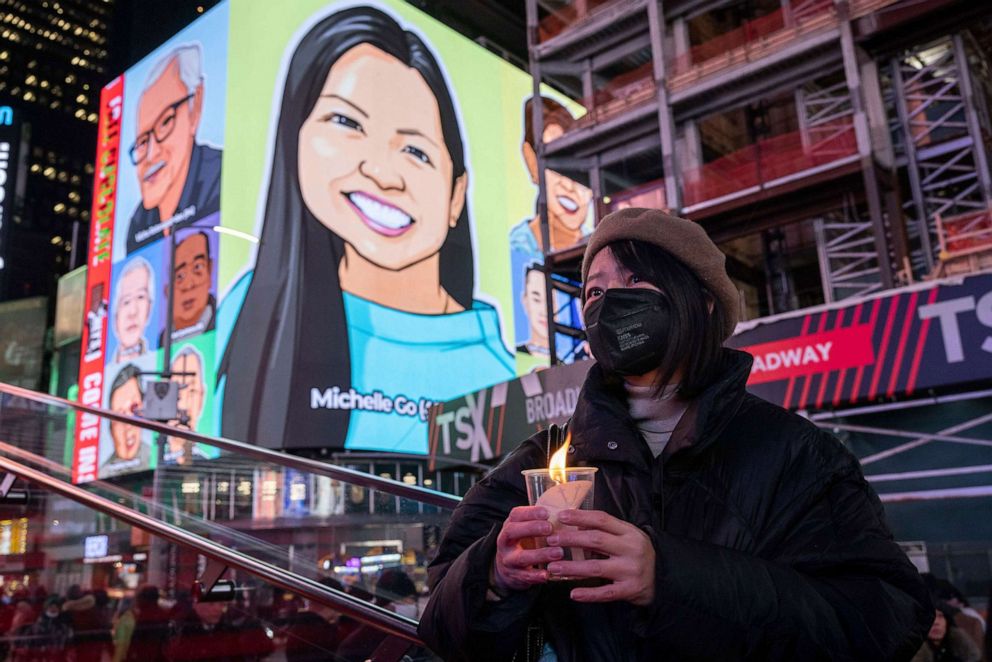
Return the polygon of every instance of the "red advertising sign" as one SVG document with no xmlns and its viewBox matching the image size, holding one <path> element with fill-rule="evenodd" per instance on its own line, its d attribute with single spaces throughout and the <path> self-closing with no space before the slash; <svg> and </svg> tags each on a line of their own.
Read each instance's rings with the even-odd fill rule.
<svg viewBox="0 0 992 662">
<path fill-rule="evenodd" d="M 867 324 L 858 324 L 851 327 L 750 346 L 745 348 L 755 358 L 749 385 L 869 365 L 874 362 L 874 352 L 871 342 L 873 328 Z"/>
<path fill-rule="evenodd" d="M 748 389 L 757 395 L 788 408 L 803 409 L 837 408 L 884 398 L 910 397 L 921 392 L 963 388 L 992 381 L 992 274 L 982 273 L 884 292 L 869 298 L 830 305 L 743 324 L 727 344 L 751 353 L 755 358 Z"/>
<path fill-rule="evenodd" d="M 79 377 L 79 397 L 83 404 L 100 407 L 102 403 L 104 387 L 103 381 L 104 355 L 106 344 L 108 299 L 111 276 L 111 256 L 123 96 L 123 78 L 119 77 L 103 88 L 101 95 L 96 175 L 94 179 L 93 207 L 90 237 L 84 325 Z M 101 424 L 100 417 L 82 413 L 76 420 L 73 471 L 73 483 L 81 483 L 97 479 L 98 452 Z"/>
</svg>

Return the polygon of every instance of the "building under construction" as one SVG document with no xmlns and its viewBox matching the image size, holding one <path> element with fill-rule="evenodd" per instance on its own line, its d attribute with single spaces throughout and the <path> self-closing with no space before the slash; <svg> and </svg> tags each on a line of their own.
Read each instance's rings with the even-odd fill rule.
<svg viewBox="0 0 992 662">
<path fill-rule="evenodd" d="M 989 165 L 992 130 L 992 4 L 968 0 L 527 0 L 528 41 L 535 96 L 545 84 L 576 101 L 586 113 L 549 141 L 539 108 L 533 114 L 539 163 L 589 185 L 597 202 L 597 217 L 624 206 L 662 207 L 701 223 L 728 256 L 728 270 L 742 291 L 742 325 L 732 343 L 750 349 L 797 337 L 843 329 L 849 344 L 864 335 L 872 366 L 847 364 L 816 373 L 797 371 L 760 394 L 830 425 L 860 457 L 896 528 L 910 521 L 921 539 L 969 541 L 928 550 L 935 572 L 979 585 L 992 574 L 991 530 L 975 526 L 979 510 L 992 504 L 992 429 L 989 425 L 992 337 L 992 263 L 992 173 Z M 562 293 L 574 293 L 583 246 L 545 252 L 549 288 L 563 290 L 547 301 L 558 339 L 571 332 Z M 957 569 L 969 557 L 985 569 L 974 574 Z M 940 513 L 959 512 L 959 527 Z"/>
</svg>

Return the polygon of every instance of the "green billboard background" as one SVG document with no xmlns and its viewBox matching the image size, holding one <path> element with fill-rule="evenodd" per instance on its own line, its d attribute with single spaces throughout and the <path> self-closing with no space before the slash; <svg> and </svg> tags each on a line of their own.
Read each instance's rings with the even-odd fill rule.
<svg viewBox="0 0 992 662">
<path fill-rule="evenodd" d="M 252 273 L 262 231 L 278 119 L 290 60 L 306 34 L 326 17 L 354 7 L 370 7 L 383 11 L 405 30 L 416 34 L 436 57 L 452 97 L 460 126 L 468 181 L 466 200 L 470 216 L 475 278 L 473 300 L 494 307 L 498 324 L 500 363 L 507 371 L 479 368 L 475 379 L 464 376 L 472 372 L 470 354 L 452 354 L 451 365 L 437 364 L 436 371 L 462 371 L 463 377 L 440 389 L 436 375 L 421 393 L 410 393 L 410 375 L 396 379 L 407 386 L 391 388 L 389 377 L 359 392 L 370 394 L 375 387 L 387 397 L 409 395 L 419 403 L 420 420 L 414 427 L 378 426 L 374 414 L 353 415 L 346 448 L 427 452 L 426 399 L 437 400 L 514 376 L 546 363 L 546 359 L 514 356 L 514 307 L 508 243 L 510 229 L 534 214 L 536 191 L 522 155 L 524 104 L 533 91 L 529 75 L 402 1 L 360 3 L 305 0 L 282 4 L 232 0 L 230 7 L 224 161 L 220 226 L 235 232 L 221 234 L 217 293 L 221 298 L 217 361 L 222 362 L 230 329 L 223 320 L 233 319 Z M 222 413 L 218 418 L 218 433 L 245 436 L 251 441 L 277 446 L 276 436 L 307 437 L 306 446 L 323 445 L 318 438 L 320 427 L 306 429 L 305 434 L 291 434 L 290 427 L 260 425 L 245 432 L 237 424 L 231 433 Z M 224 379 L 219 380 L 219 413 L 228 402 Z M 401 352 L 394 361 L 397 374 L 417 368 L 406 366 Z M 294 383 L 293 403 L 302 399 L 304 390 Z M 241 354 L 239 361 L 253 361 Z"/>
<path fill-rule="evenodd" d="M 295 0 L 291 3 L 261 3 L 250 0 L 234 0 L 231 5 L 229 46 L 225 168 L 222 186 L 223 225 L 255 235 L 260 191 L 267 164 L 266 155 L 272 132 L 272 119 L 281 88 L 278 75 L 291 42 L 305 24 L 337 10 L 359 5 L 379 7 L 396 17 L 405 28 L 420 32 L 437 56 L 451 84 L 460 115 L 470 171 L 470 206 L 472 211 L 478 276 L 477 290 L 491 297 L 500 309 L 505 338 L 512 338 L 510 278 L 506 234 L 512 225 L 533 213 L 536 193 L 521 156 L 523 102 L 532 94 L 532 80 L 527 74 L 404 2 L 355 3 L 320 0 Z M 223 293 L 244 269 L 255 246 L 239 237 L 222 236 L 219 290 Z"/>
</svg>

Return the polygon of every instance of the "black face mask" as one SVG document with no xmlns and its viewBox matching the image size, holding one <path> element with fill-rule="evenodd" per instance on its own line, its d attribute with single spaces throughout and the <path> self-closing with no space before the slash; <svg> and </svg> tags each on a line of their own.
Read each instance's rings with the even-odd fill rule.
<svg viewBox="0 0 992 662">
<path fill-rule="evenodd" d="M 670 333 L 671 323 L 670 305 L 666 297 L 659 291 L 640 288 L 616 288 L 606 290 L 603 296 L 590 304 L 585 314 L 586 334 L 592 353 L 598 362 L 605 370 L 623 375 L 642 375 L 658 367 L 666 351 L 666 341 Z"/>
</svg>

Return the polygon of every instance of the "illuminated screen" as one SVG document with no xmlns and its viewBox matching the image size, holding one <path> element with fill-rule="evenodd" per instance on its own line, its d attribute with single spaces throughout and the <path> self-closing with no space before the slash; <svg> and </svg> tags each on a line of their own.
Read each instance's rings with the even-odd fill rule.
<svg viewBox="0 0 992 662">
<path fill-rule="evenodd" d="M 547 340 L 536 336 L 528 316 L 544 316 L 527 294 L 527 270 L 542 259 L 535 218 L 535 169 L 525 113 L 533 89 L 530 76 L 401 1 L 358 3 L 320 0 L 268 3 L 241 0 L 218 5 L 103 89 L 80 386 L 81 400 L 122 412 L 138 410 L 153 373 L 170 368 L 181 385 L 179 426 L 275 448 L 320 447 L 426 453 L 428 407 L 547 364 Z M 81 481 L 150 468 L 157 460 L 151 436 L 131 426 L 82 418 L 77 424 L 75 479 Z M 557 176 L 552 211 L 568 223 L 551 241 L 575 241 L 589 231 L 591 215 L 589 190 Z M 166 446 L 164 461 L 180 463 L 209 451 L 173 438 Z M 542 99 L 546 114 L 553 105 L 561 129 L 573 112 Z M 167 361 L 162 348 L 171 327 L 171 356 Z"/>
</svg>

